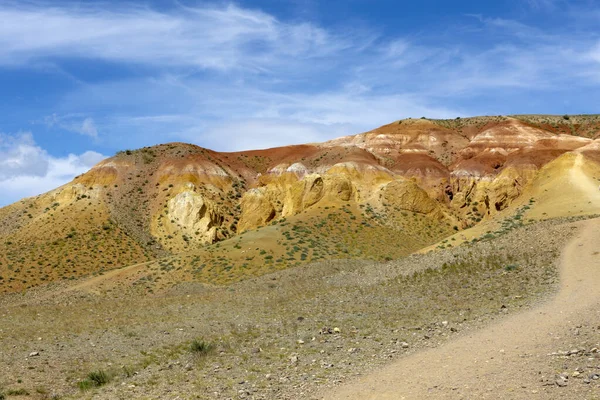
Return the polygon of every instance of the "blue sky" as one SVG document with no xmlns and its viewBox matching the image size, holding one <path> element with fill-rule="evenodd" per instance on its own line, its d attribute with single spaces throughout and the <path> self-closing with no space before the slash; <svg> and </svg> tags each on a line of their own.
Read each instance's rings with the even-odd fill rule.
<svg viewBox="0 0 600 400">
<path fill-rule="evenodd" d="M 459 116 L 534 113 L 570 114 L 598 112 L 600 97 L 600 5 L 597 1 L 529 0 L 467 1 L 316 0 L 166 1 L 126 2 L 0 0 L 0 188 L 0 206 L 59 186 L 115 151 L 174 141 L 184 141 L 223 151 L 320 141 L 369 129 L 405 117 L 453 118 Z"/>
</svg>

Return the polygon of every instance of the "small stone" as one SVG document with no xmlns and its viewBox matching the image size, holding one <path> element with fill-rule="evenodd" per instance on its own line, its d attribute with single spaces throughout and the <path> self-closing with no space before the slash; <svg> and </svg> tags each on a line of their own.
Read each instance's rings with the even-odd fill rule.
<svg viewBox="0 0 600 400">
<path fill-rule="evenodd" d="M 581 375 L 580 372 L 576 371 L 575 370 L 572 374 L 572 377 L 577 377 Z"/>
<path fill-rule="evenodd" d="M 351 353 L 356 353 L 357 351 L 357 349 L 355 348 L 352 348 L 348 349 L 348 352 Z"/>
<path fill-rule="evenodd" d="M 40 355 L 40 353 L 36 351 L 35 352 L 31 352 L 29 355 L 29 357 L 36 357 Z"/>
<path fill-rule="evenodd" d="M 555 384 L 560 387 L 566 387 L 567 385 L 567 381 L 565 379 L 559 378 L 555 380 Z"/>
<path fill-rule="evenodd" d="M 338 327 L 334 327 L 333 332 L 335 333 L 339 333 L 341 332 L 339 328 Z"/>
<path fill-rule="evenodd" d="M 298 363 L 299 360 L 297 355 L 294 355 L 290 357 L 290 361 L 293 365 L 294 364 Z"/>
<path fill-rule="evenodd" d="M 297 341 L 297 343 L 302 345 L 302 344 L 306 343 L 304 341 L 300 339 L 300 340 Z"/>
<path fill-rule="evenodd" d="M 448 321 L 442 321 L 442 326 L 446 327 L 447 325 L 448 327 Z"/>
<path fill-rule="evenodd" d="M 409 344 L 406 342 L 401 342 L 401 344 L 400 344 L 402 348 L 407 349 L 405 348 L 409 348 Z"/>
</svg>

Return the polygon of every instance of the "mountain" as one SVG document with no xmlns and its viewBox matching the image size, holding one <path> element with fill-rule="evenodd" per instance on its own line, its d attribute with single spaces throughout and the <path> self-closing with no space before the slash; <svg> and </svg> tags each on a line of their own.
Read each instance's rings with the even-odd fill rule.
<svg viewBox="0 0 600 400">
<path fill-rule="evenodd" d="M 222 153 L 183 143 L 172 143 L 121 152 L 65 185 L 40 196 L 26 199 L 0 209 L 0 292 L 15 292 L 51 281 L 72 279 L 121 267 L 152 261 L 165 269 L 181 270 L 181 278 L 222 284 L 319 259 L 342 258 L 391 259 L 417 250 L 472 226 L 486 227 L 501 220 L 507 214 L 520 212 L 523 219 L 592 213 L 591 198 L 572 206 L 573 196 L 561 200 L 569 185 L 594 184 L 600 179 L 600 116 L 544 116 L 524 115 L 465 118 L 450 120 L 408 119 L 397 121 L 368 132 L 320 143 L 229 153 Z"/>
</svg>

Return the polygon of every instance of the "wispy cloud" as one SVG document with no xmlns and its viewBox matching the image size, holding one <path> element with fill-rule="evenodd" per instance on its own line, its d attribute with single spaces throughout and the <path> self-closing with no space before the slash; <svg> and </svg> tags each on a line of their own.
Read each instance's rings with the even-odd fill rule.
<svg viewBox="0 0 600 400">
<path fill-rule="evenodd" d="M 0 53 L 0 65 L 23 68 L 43 63 L 60 67 L 68 60 L 108 62 L 113 66 L 142 66 L 140 75 L 88 81 L 83 79 L 62 96 L 47 123 L 90 137 L 109 147 L 134 147 L 172 140 L 185 140 L 222 150 L 281 145 L 293 142 L 325 140 L 341 134 L 352 134 L 402 117 L 453 117 L 481 111 L 480 98 L 503 98 L 502 107 L 494 112 L 525 112 L 525 96 L 550 97 L 566 86 L 588 91 L 598 90 L 599 39 L 594 22 L 576 23 L 572 7 L 566 14 L 561 28 L 551 29 L 531 22 L 481 14 L 463 21 L 443 41 L 441 32 L 434 31 L 418 36 L 400 33 L 385 37 L 377 28 L 348 31 L 320 26 L 314 22 L 281 20 L 263 11 L 229 5 L 202 4 L 192 7 L 178 5 L 161 11 L 128 3 L 109 7 L 80 3 L 63 6 L 9 3 L 0 4 Z M 562 7 L 563 2 L 552 0 L 523 0 L 530 9 Z"/>
<path fill-rule="evenodd" d="M 587 55 L 590 59 L 599 63 L 600 63 L 600 40 L 587 54 Z"/>
<path fill-rule="evenodd" d="M 85 118 L 82 123 L 80 127 L 80 128 L 76 131 L 84 135 L 86 135 L 92 137 L 97 137 L 98 133 L 98 132 L 93 119 L 91 118 Z"/>
<path fill-rule="evenodd" d="M 334 137 L 366 131 L 384 123 L 403 117 L 453 117 L 465 114 L 455 107 L 447 107 L 432 103 L 420 95 L 402 94 L 379 95 L 367 86 L 352 85 L 321 93 L 302 93 L 295 91 L 286 93 L 246 86 L 221 86 L 199 81 L 173 82 L 169 80 L 149 84 L 146 79 L 125 82 L 123 88 L 111 83 L 109 91 L 104 84 L 86 86 L 80 91 L 71 93 L 64 106 L 69 107 L 85 102 L 88 108 L 96 108 L 92 99 L 104 99 L 107 92 L 115 93 L 130 92 L 136 93 L 137 104 L 131 106 L 128 113 L 109 116 L 103 122 L 103 131 L 122 131 L 128 134 L 101 138 L 104 142 L 114 140 L 114 144 L 123 148 L 172 141 L 187 141 L 218 150 L 228 151 L 326 140 Z M 185 113 L 171 114 L 161 114 L 160 100 L 169 97 L 169 106 Z M 173 92 L 177 88 L 177 96 L 166 95 Z M 157 114 L 145 114 L 154 109 Z"/>
<path fill-rule="evenodd" d="M 535 10 L 555 10 L 558 8 L 561 3 L 565 3 L 565 0 L 525 0 L 527 5 L 528 5 Z"/>
<path fill-rule="evenodd" d="M 339 50 L 350 45 L 340 38 L 332 38 L 328 32 L 309 23 L 285 24 L 268 14 L 255 10 L 243 9 L 231 4 L 226 6 L 180 7 L 168 13 L 155 11 L 150 9 L 129 4 L 108 10 L 103 5 L 92 5 L 83 3 L 69 7 L 18 5 L 0 6 L 0 63 L 18 65 L 55 57 L 71 57 L 176 67 L 196 67 L 220 70 L 243 69 L 259 72 L 267 70 L 290 58 L 318 58 Z"/>
<path fill-rule="evenodd" d="M 59 127 L 65 130 L 94 138 L 98 138 L 98 130 L 92 117 L 83 117 L 79 114 L 69 114 L 60 116 L 56 114 L 53 114 L 44 118 L 44 123 L 49 127 Z"/>
</svg>

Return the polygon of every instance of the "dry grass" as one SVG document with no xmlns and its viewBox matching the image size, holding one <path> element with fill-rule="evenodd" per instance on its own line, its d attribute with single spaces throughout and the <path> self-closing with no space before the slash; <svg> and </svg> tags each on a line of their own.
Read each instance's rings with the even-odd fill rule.
<svg viewBox="0 0 600 400">
<path fill-rule="evenodd" d="M 238 235 L 237 224 L 242 213 L 240 200 L 245 190 L 258 184 L 256 174 L 295 160 L 295 156 L 315 170 L 352 158 L 350 148 L 335 149 L 306 146 L 294 148 L 242 153 L 219 153 L 179 143 L 125 151 L 114 158 L 115 170 L 103 171 L 99 168 L 74 180 L 82 191 L 62 204 L 54 198 L 57 193 L 27 199 L 0 210 L 0 293 L 22 291 L 50 282 L 71 280 L 150 260 L 158 260 L 149 274 L 139 277 L 139 288 L 149 288 L 148 279 L 159 279 L 173 270 L 181 272 L 177 279 L 196 280 L 212 284 L 225 284 L 316 261 L 342 258 L 383 260 L 397 258 L 449 235 L 453 232 L 447 223 L 380 203 L 377 207 L 368 203 L 368 192 L 360 202 L 340 203 L 335 207 L 313 207 L 306 212 L 257 230 Z M 216 222 L 218 244 L 201 248 L 201 231 L 191 235 L 167 230 L 167 202 L 188 185 L 193 185 L 195 192 L 214 204 L 222 221 Z M 600 116 L 526 116 L 513 117 L 556 133 L 569 132 L 580 136 L 597 137 Z M 457 157 L 457 151 L 477 132 L 505 121 L 508 117 L 492 116 L 449 120 L 430 120 L 442 128 L 459 132 L 464 140 L 459 147 L 440 147 L 438 155 Z M 570 209 L 564 215 L 590 213 L 595 204 L 592 200 L 582 205 L 570 203 L 574 196 L 555 183 L 552 188 L 521 196 L 535 197 L 545 204 L 554 205 L 566 192 Z M 442 209 L 462 220 L 457 225 L 472 226 L 486 221 L 486 208 L 480 203 L 470 203 L 468 197 L 462 209 Z M 189 166 L 199 168 L 207 165 L 227 172 L 222 176 L 189 172 Z M 422 120 L 400 121 L 406 125 L 421 126 Z M 556 216 L 549 213 L 531 217 L 543 218 Z M 596 180 L 600 175 L 592 171 Z"/>
<path fill-rule="evenodd" d="M 564 134 L 597 139 L 600 135 L 600 115 L 588 114 L 590 115 L 565 115 L 561 116 L 551 115 L 516 115 L 515 117 L 527 123 L 532 126 L 557 134 Z"/>
<path fill-rule="evenodd" d="M 222 166 L 230 155 L 247 167 L 264 170 L 273 162 L 269 157 L 219 154 L 187 145 L 163 145 L 151 150 L 130 151 L 116 157 L 136 166 L 118 179 L 100 202 L 81 196 L 67 205 L 48 205 L 34 198 L 0 210 L 0 294 L 0 313 L 3 322 L 0 328 L 0 385 L 6 393 L 56 393 L 65 398 L 123 398 L 180 396 L 282 398 L 310 397 L 317 388 L 343 380 L 423 347 L 431 347 L 541 299 L 555 289 L 557 280 L 555 264 L 560 248 L 574 229 L 563 219 L 530 224 L 530 218 L 597 213 L 593 199 L 578 200 L 545 168 L 538 187 L 500 213 L 469 232 L 456 233 L 449 222 L 398 208 L 383 201 L 323 205 L 238 236 L 235 227 L 240 213 L 239 200 L 247 185 L 241 176 L 213 190 L 199 181 L 199 191 L 228 211 L 218 235 L 220 242 L 203 248 L 180 235 L 163 241 L 161 249 L 150 235 L 150 215 L 163 214 L 166 202 L 175 193 L 174 185 L 185 184 L 190 176 L 158 175 L 157 159 L 167 155 L 173 163 L 186 157 L 201 158 Z M 577 116 L 557 122 L 542 116 L 518 116 L 531 124 L 550 124 L 557 134 L 568 128 L 572 133 L 594 138 L 595 116 Z M 503 117 L 433 121 L 466 137 L 507 119 Z M 467 203 L 469 224 L 479 224 L 485 211 L 477 204 Z M 336 162 L 340 155 L 323 151 L 311 155 L 307 163 Z M 435 242 L 436 251 L 420 255 L 405 256 Z M 168 255 L 147 264 L 136 264 L 163 255 Z M 531 198 L 542 199 L 543 207 L 535 205 Z M 124 270 L 101 275 L 126 264 Z M 587 173 L 597 180 L 597 169 Z"/>
<path fill-rule="evenodd" d="M 209 397 L 236 397 L 242 391 L 263 398 L 305 398 L 317 388 L 374 368 L 396 357 L 423 347 L 435 346 L 492 319 L 526 306 L 553 290 L 557 281 L 555 263 L 559 249 L 571 232 L 571 227 L 551 221 L 514 229 L 498 238 L 385 263 L 354 260 L 322 261 L 250 279 L 224 287 L 210 287 L 196 283 L 182 283 L 161 294 L 140 296 L 128 288 L 116 288 L 104 295 L 93 295 L 86 292 L 62 292 L 60 288 L 31 291 L 24 297 L 10 294 L 0 298 L 4 326 L 0 337 L 7 350 L 0 354 L 2 384 L 8 388 L 17 387 L 19 378 L 28 391 L 34 384 L 59 393 L 65 398 L 163 397 L 174 391 L 184 397 L 204 392 Z M 114 382 L 82 393 L 76 385 L 87 377 L 80 371 L 115 370 Z M 206 343 L 214 344 L 214 351 L 199 359 L 188 349 L 193 340 L 200 337 Z M 40 351 L 40 357 L 25 358 L 32 351 Z"/>
<path fill-rule="evenodd" d="M 336 206 L 318 207 L 307 212 L 275 222 L 269 226 L 263 227 L 197 250 L 162 259 L 149 265 L 144 276 L 135 276 L 137 289 L 149 291 L 163 290 L 173 285 L 174 281 L 192 281 L 222 285 L 317 261 L 341 259 L 367 259 L 380 261 L 396 259 L 443 238 L 453 231 L 448 222 L 436 220 L 425 215 L 409 212 L 395 213 L 374 211 L 368 204 L 365 208 L 353 207 L 349 203 Z"/>
<path fill-rule="evenodd" d="M 116 268 L 148 260 L 151 256 L 144 247 L 130 237 L 124 230 L 109 219 L 105 209 L 95 202 L 83 199 L 65 207 L 57 206 L 32 218 L 28 216 L 35 212 L 35 202 L 26 202 L 27 206 L 19 204 L 11 206 L 11 213 L 19 215 L 16 225 L 23 228 L 0 236 L 0 292 L 17 292 L 52 281 L 71 280 L 84 276 L 101 273 Z"/>
</svg>

